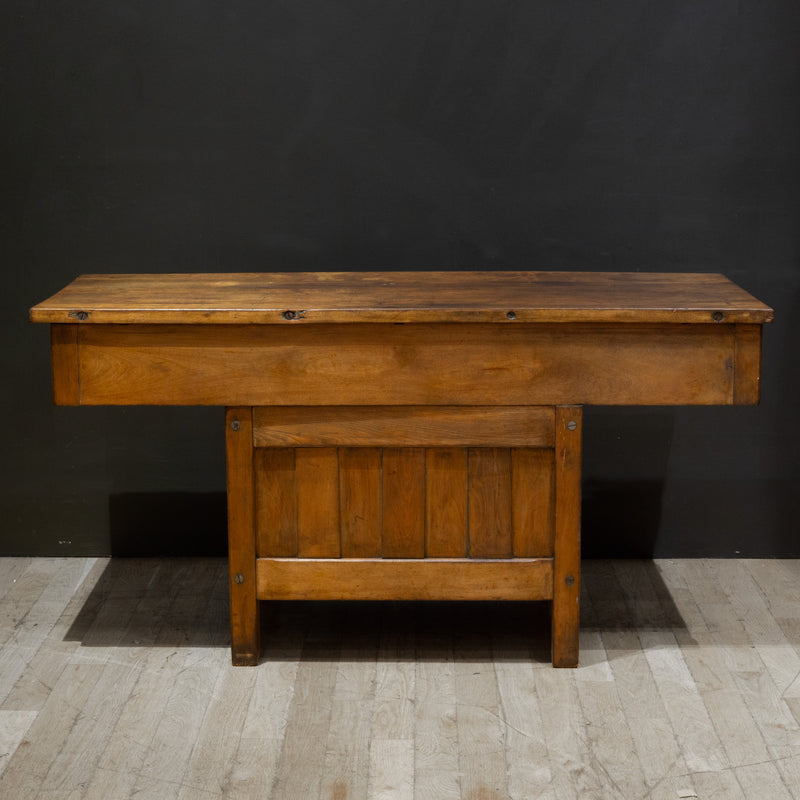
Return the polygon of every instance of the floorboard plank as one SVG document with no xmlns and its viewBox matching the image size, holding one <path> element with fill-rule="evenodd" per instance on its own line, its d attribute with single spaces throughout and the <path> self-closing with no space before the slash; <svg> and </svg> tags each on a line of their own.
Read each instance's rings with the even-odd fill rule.
<svg viewBox="0 0 800 800">
<path fill-rule="evenodd" d="M 450 632 L 433 630 L 428 626 L 418 632 L 415 680 L 414 763 L 414 787 L 416 800 L 457 800 L 461 797 L 458 764 L 457 706 L 452 638 Z"/>
<path fill-rule="evenodd" d="M 319 796 L 321 800 L 366 800 L 368 795 L 368 782 L 370 763 L 370 746 L 376 686 L 377 647 L 374 635 L 377 618 L 370 605 L 365 612 L 358 613 L 355 606 L 350 606 L 350 613 L 345 618 L 346 628 L 349 632 L 347 642 L 343 641 L 331 703 L 331 715 Z"/>
<path fill-rule="evenodd" d="M 491 639 L 476 632 L 470 632 L 458 645 L 458 652 L 455 664 L 456 707 L 459 754 L 459 771 L 462 796 L 489 799 L 508 797 L 508 782 L 505 747 L 505 730 L 500 714 L 497 678 L 491 658 Z"/>
<path fill-rule="evenodd" d="M 298 666 L 293 695 L 289 710 L 277 772 L 272 790 L 273 796 L 286 800 L 308 800 L 319 796 L 324 764 L 332 711 L 332 696 L 338 672 L 338 651 L 334 654 L 329 643 L 311 642 L 307 640 Z"/>
</svg>

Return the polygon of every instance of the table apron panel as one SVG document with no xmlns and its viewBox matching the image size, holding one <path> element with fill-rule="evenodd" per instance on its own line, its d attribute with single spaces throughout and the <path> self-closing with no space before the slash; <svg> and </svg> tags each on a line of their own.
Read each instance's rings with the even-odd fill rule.
<svg viewBox="0 0 800 800">
<path fill-rule="evenodd" d="M 53 369 L 77 369 L 80 405 L 239 405 L 243 406 L 418 405 L 542 405 L 575 404 L 700 405 L 754 401 L 761 346 L 756 337 L 738 338 L 733 324 L 401 324 L 299 325 L 294 326 L 200 325 L 78 325 L 77 359 L 62 359 Z M 62 392 L 62 402 L 70 402 L 70 394 Z M 735 399 L 734 385 L 744 387 Z"/>
</svg>

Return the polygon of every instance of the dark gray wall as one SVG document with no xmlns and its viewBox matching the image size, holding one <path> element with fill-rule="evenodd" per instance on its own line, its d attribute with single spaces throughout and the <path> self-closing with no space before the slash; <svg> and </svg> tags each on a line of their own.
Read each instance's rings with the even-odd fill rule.
<svg viewBox="0 0 800 800">
<path fill-rule="evenodd" d="M 222 413 L 219 409 L 55 409 L 50 404 L 48 330 L 26 323 L 27 309 L 82 272 L 458 268 L 538 268 L 723 272 L 777 309 L 777 322 L 766 331 L 762 407 L 739 409 L 588 409 L 586 426 L 584 550 L 587 555 L 799 555 L 800 428 L 796 416 L 800 213 L 800 5 L 793 0 L 734 3 L 724 0 L 493 2 L 458 0 L 251 2 L 104 1 L 54 4 L 0 3 L 3 42 L 0 87 L 2 170 L 2 454 L 0 554 L 65 554 L 224 552 L 224 465 Z"/>
</svg>

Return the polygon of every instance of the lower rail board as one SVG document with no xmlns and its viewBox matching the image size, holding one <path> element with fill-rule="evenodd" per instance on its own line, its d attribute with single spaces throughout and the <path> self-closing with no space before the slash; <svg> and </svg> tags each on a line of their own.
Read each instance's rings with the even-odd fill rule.
<svg viewBox="0 0 800 800">
<path fill-rule="evenodd" d="M 256 562 L 257 597 L 261 600 L 502 600 L 510 601 L 548 600 L 553 598 L 553 561 L 549 558 L 521 559 L 352 559 L 259 558 Z"/>
</svg>

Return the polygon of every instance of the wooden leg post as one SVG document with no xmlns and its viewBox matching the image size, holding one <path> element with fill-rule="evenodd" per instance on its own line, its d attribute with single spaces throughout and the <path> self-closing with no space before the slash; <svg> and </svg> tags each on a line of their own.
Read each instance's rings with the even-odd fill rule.
<svg viewBox="0 0 800 800">
<path fill-rule="evenodd" d="M 554 667 L 574 667 L 578 665 L 579 647 L 580 549 L 582 429 L 582 406 L 557 406 L 556 410 L 555 429 L 555 463 L 556 479 L 554 564 L 553 570 L 552 635 L 552 655 Z"/>
<path fill-rule="evenodd" d="M 229 556 L 231 629 L 231 652 L 233 666 L 257 666 L 260 652 L 259 629 L 259 610 L 256 592 L 256 555 L 255 538 L 252 410 L 248 407 L 234 407 L 226 410 L 226 446 Z"/>
</svg>

